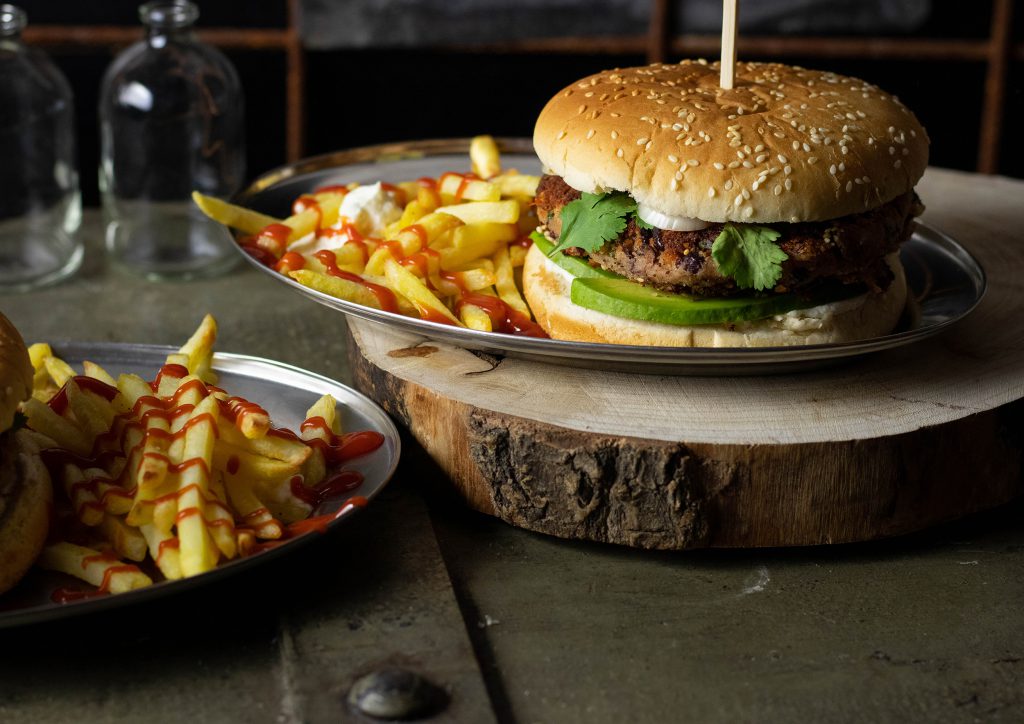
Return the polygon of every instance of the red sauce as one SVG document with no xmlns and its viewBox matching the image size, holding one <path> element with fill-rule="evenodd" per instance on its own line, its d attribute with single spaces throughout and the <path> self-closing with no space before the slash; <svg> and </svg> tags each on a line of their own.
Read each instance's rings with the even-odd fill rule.
<svg viewBox="0 0 1024 724">
<path fill-rule="evenodd" d="M 293 230 L 287 225 L 274 223 L 267 226 L 257 234 L 255 245 L 271 254 L 275 259 L 279 259 L 285 252 L 287 248 L 287 244 Z"/>
<path fill-rule="evenodd" d="M 461 202 L 469 183 L 473 178 L 471 174 L 464 175 L 451 172 L 448 172 L 441 175 L 439 179 L 438 185 L 443 188 L 445 180 L 450 177 L 457 178 L 460 182 L 454 195 L 455 202 L 457 203 Z"/>
<path fill-rule="evenodd" d="M 314 256 L 325 268 L 328 274 L 335 277 L 345 279 L 362 285 L 375 295 L 382 309 L 389 312 L 397 312 L 398 308 L 396 298 L 391 290 L 383 286 L 372 283 L 363 279 L 359 276 L 345 271 L 338 267 L 334 253 L 328 250 L 317 251 Z"/>
<path fill-rule="evenodd" d="M 240 397 L 233 396 L 225 400 L 219 400 L 220 413 L 226 418 L 232 421 L 239 430 L 243 428 L 246 418 L 251 416 L 255 416 L 269 419 L 269 415 L 266 410 L 256 403 L 252 402 Z"/>
<path fill-rule="evenodd" d="M 156 377 L 150 386 L 153 391 L 157 391 L 164 376 L 174 379 L 182 379 L 188 376 L 188 370 L 185 366 L 178 364 L 165 364 L 160 369 Z"/>
<path fill-rule="evenodd" d="M 438 182 L 436 179 L 429 177 L 419 177 L 416 182 L 422 187 L 433 190 L 437 188 Z"/>
<path fill-rule="evenodd" d="M 130 564 L 114 566 L 108 567 L 105 571 L 100 585 L 96 592 L 101 593 L 105 593 L 109 592 L 110 585 L 112 576 L 118 573 L 136 573 L 141 572 L 137 566 Z"/>
<path fill-rule="evenodd" d="M 463 305 L 468 304 L 479 307 L 487 313 L 491 320 L 494 331 L 529 337 L 548 338 L 546 332 L 535 322 L 529 319 L 526 315 L 511 307 L 499 298 L 477 293 L 463 292 L 456 304 L 456 313 L 460 310 Z"/>
<path fill-rule="evenodd" d="M 73 381 L 81 390 L 92 392 L 109 401 L 113 400 L 119 393 L 118 389 L 92 377 L 82 376 L 74 376 L 68 382 Z M 66 382 L 48 403 L 51 409 L 58 414 L 62 414 L 66 409 L 68 404 L 67 393 L 67 384 Z"/>
<path fill-rule="evenodd" d="M 97 589 L 91 590 L 85 590 L 67 587 L 59 587 L 52 592 L 50 598 L 53 603 L 62 604 L 66 604 L 98 597 L 108 595 L 108 591 L 102 591 Z"/>
<path fill-rule="evenodd" d="M 305 267 L 305 259 L 299 254 L 295 252 L 287 252 L 274 264 L 273 268 L 280 273 L 284 274 L 288 274 L 289 272 L 301 270 Z"/>
<path fill-rule="evenodd" d="M 416 234 L 419 238 L 421 243 L 421 247 L 426 248 L 429 240 L 427 231 L 421 224 L 413 224 L 402 229 L 400 233 L 409 232 Z"/>
<path fill-rule="evenodd" d="M 107 550 L 95 555 L 85 556 L 81 562 L 81 567 L 84 571 L 90 564 L 100 562 L 110 562 L 119 560 L 117 554 L 111 550 Z"/>
<path fill-rule="evenodd" d="M 364 482 L 364 476 L 357 471 L 348 470 L 337 473 L 327 478 L 316 486 L 310 487 L 305 485 L 301 476 L 294 476 L 290 481 L 291 493 L 298 499 L 315 509 L 327 501 L 356 489 Z"/>
<path fill-rule="evenodd" d="M 268 267 L 273 267 L 277 259 L 272 253 L 254 244 L 240 244 L 245 252 L 261 264 Z"/>
<path fill-rule="evenodd" d="M 288 525 L 285 530 L 287 537 L 293 537 L 307 533 L 314 532 L 325 533 L 329 523 L 342 517 L 356 508 L 364 508 L 368 503 L 367 499 L 361 496 L 354 496 L 347 500 L 343 506 L 335 513 L 311 517 Z"/>
<path fill-rule="evenodd" d="M 311 208 L 315 208 L 319 211 L 319 203 L 314 196 L 302 194 L 293 202 L 292 209 L 292 214 L 298 214 L 306 210 Z"/>
<path fill-rule="evenodd" d="M 395 196 L 395 202 L 399 205 L 404 207 L 406 205 L 407 199 L 405 191 L 401 188 L 393 184 L 381 182 L 381 189 L 391 193 Z"/>
<path fill-rule="evenodd" d="M 180 539 L 176 538 L 169 538 L 162 541 L 158 545 L 157 562 L 159 565 L 159 561 L 167 549 L 171 549 L 176 550 L 180 549 Z"/>
</svg>

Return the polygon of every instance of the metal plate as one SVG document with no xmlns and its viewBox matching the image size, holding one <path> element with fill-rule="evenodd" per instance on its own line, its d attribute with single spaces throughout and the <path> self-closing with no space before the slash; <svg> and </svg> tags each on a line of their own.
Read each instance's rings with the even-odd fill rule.
<svg viewBox="0 0 1024 724">
<path fill-rule="evenodd" d="M 277 362 L 241 355 L 215 354 L 213 367 L 220 379 L 218 385 L 231 393 L 257 402 L 267 410 L 276 426 L 297 430 L 309 406 L 322 394 L 331 394 L 338 402 L 342 428 L 349 431 L 374 430 L 384 435 L 384 444 L 374 452 L 347 463 L 345 467 L 361 472 L 365 479 L 360 487 L 343 497 L 325 502 L 314 514 L 335 513 L 353 496 L 359 495 L 372 501 L 394 474 L 400 454 L 400 439 L 394 424 L 378 406 L 360 393 L 325 377 Z M 276 547 L 219 565 L 214 571 L 181 580 L 160 582 L 148 587 L 121 594 L 87 599 L 64 604 L 53 603 L 49 597 L 55 588 L 66 585 L 78 587 L 88 585 L 62 574 L 33 569 L 17 587 L 0 598 L 0 628 L 9 627 L 114 608 L 159 597 L 202 585 L 292 552 L 321 535 L 313 532 L 289 540 Z M 66 343 L 52 345 L 56 354 L 77 368 L 87 359 L 100 364 L 113 374 L 134 372 L 146 379 L 152 379 L 173 347 L 100 343 Z M 345 522 L 359 508 L 353 508 L 327 525 L 328 532 Z"/>
<path fill-rule="evenodd" d="M 954 239 L 921 223 L 913 236 L 900 248 L 911 297 L 904 317 L 894 334 L 848 343 L 762 348 L 687 348 L 634 346 L 539 339 L 463 329 L 373 309 L 339 299 L 304 286 L 256 262 L 239 248 L 239 253 L 262 272 L 315 301 L 361 319 L 477 351 L 570 366 L 656 374 L 695 375 L 744 375 L 786 373 L 822 367 L 852 358 L 911 343 L 937 333 L 966 316 L 980 302 L 986 286 L 985 273 L 975 259 Z M 468 169 L 469 139 L 412 142 L 354 149 L 308 159 L 263 175 L 239 196 L 239 203 L 275 216 L 287 216 L 293 199 L 315 187 L 336 183 L 388 181 L 395 182 Z M 540 173 L 540 166 L 528 139 L 498 139 L 503 153 L 503 166 L 527 173 Z"/>
</svg>

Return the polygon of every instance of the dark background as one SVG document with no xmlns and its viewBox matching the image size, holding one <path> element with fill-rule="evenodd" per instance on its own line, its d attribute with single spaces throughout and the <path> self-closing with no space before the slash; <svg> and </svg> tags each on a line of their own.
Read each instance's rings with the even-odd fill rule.
<svg viewBox="0 0 1024 724">
<path fill-rule="evenodd" d="M 355 0 L 302 0 L 300 16 L 306 42 L 305 155 L 388 141 L 479 134 L 530 136 L 536 114 L 551 95 L 577 78 L 609 67 L 645 64 L 643 53 L 599 52 L 559 52 L 469 49 L 476 37 L 470 32 L 459 50 L 422 32 L 410 38 L 361 28 L 362 36 L 343 26 Z M 787 57 L 784 62 L 829 69 L 866 79 L 900 96 L 917 114 L 932 137 L 931 162 L 935 165 L 968 170 L 976 169 L 986 63 L 955 58 L 929 60 Z M 285 53 L 275 49 L 232 49 L 225 51 L 239 70 L 247 100 L 248 178 L 285 163 Z M 69 78 L 76 98 L 80 169 L 85 203 L 97 204 L 96 171 L 98 161 L 97 98 L 102 75 L 118 48 L 55 44 L 45 48 Z M 860 6 L 859 25 L 842 28 L 843 35 L 987 39 L 992 17 L 992 2 L 951 3 L 905 0 L 915 18 L 903 26 L 879 15 L 875 33 L 869 27 L 875 18 Z M 93 26 L 137 26 L 137 3 L 120 0 L 102 3 L 67 0 L 38 0 L 23 3 L 32 25 Z M 1024 119 L 1024 63 L 1011 52 L 998 171 L 1024 178 L 1024 142 L 1016 131 Z M 256 0 L 246 3 L 202 1 L 199 27 L 288 27 L 287 0 Z M 850 9 L 851 3 L 805 0 L 809 10 L 791 9 L 775 20 L 754 19 L 760 24 L 740 30 L 758 35 L 793 34 L 790 28 L 805 28 L 820 36 L 841 30 L 827 21 Z M 551 2 L 558 23 L 543 23 L 537 13 L 546 4 L 533 1 L 523 23 L 534 27 L 510 26 L 509 37 L 551 37 L 575 31 L 571 19 L 593 13 L 594 3 Z M 369 18 L 376 6 L 418 13 L 417 22 L 428 23 L 433 1 L 361 0 Z M 682 27 L 685 18 L 700 23 L 708 18 L 679 11 L 678 32 L 718 33 L 717 27 Z M 496 24 L 465 10 L 475 3 L 458 3 L 470 16 L 461 20 L 487 29 L 493 45 Z M 645 18 L 623 13 L 620 25 L 624 31 L 644 34 Z M 607 0 L 600 22 L 614 26 L 623 3 Z M 1024 10 L 1017 10 L 1012 37 L 1018 45 L 1024 36 Z M 766 5 L 745 0 L 743 7 Z"/>
</svg>

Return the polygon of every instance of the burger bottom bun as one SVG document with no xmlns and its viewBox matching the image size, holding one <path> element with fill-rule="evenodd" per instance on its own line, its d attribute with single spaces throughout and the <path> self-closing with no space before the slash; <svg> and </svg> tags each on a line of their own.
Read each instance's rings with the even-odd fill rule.
<svg viewBox="0 0 1024 724">
<path fill-rule="evenodd" d="M 523 273 L 524 295 L 539 324 L 553 339 L 633 345 L 677 347 L 757 347 L 794 346 L 854 341 L 887 334 L 895 328 L 904 310 L 907 296 L 906 280 L 897 252 L 885 258 L 896 278 L 883 293 L 868 293 L 854 298 L 794 311 L 760 320 L 731 324 L 683 326 L 618 317 L 575 305 L 570 299 L 571 275 L 549 259 L 534 245 L 526 257 Z"/>
<path fill-rule="evenodd" d="M 13 433 L 14 440 L 8 441 L 2 454 L 11 456 L 15 459 L 7 463 L 12 469 L 6 473 L 14 477 L 5 490 L 0 490 L 0 549 L 0 594 L 10 589 L 22 578 L 38 557 L 45 543 L 48 534 L 53 498 L 50 477 L 38 454 L 38 450 L 24 430 Z"/>
</svg>

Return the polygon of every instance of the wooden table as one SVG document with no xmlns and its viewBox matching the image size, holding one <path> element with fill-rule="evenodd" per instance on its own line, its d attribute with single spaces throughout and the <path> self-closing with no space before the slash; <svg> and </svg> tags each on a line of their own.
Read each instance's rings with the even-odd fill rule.
<svg viewBox="0 0 1024 724">
<path fill-rule="evenodd" d="M 446 496 L 440 474 L 425 457 L 410 449 L 386 494 L 341 530 L 295 556 L 218 584 L 114 613 L 0 633 L 0 722 L 218 721 L 229 722 L 370 721 L 346 709 L 343 698 L 357 676 L 392 663 L 419 672 L 448 690 L 451 702 L 434 720 L 478 722 L 761 721 L 1020 721 L 1024 707 L 1024 508 L 1021 502 L 917 535 L 879 543 L 780 550 L 655 553 L 564 541 L 522 531 L 461 507 Z M 219 350 L 270 357 L 347 381 L 342 318 L 245 268 L 213 281 L 152 285 L 105 268 L 96 215 L 89 213 L 85 230 L 89 245 L 86 266 L 73 282 L 28 295 L 0 297 L 0 307 L 31 340 L 81 339 L 179 344 L 208 310 L 220 321 Z M 919 188 L 929 208 L 926 219 L 969 246 L 976 229 L 1008 224 L 1024 235 L 1024 182 L 932 170 Z M 1007 429 L 1019 442 L 1024 422 Z"/>
</svg>

